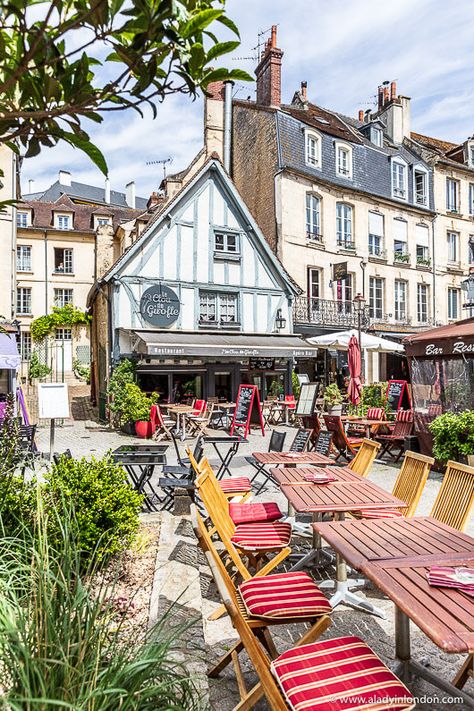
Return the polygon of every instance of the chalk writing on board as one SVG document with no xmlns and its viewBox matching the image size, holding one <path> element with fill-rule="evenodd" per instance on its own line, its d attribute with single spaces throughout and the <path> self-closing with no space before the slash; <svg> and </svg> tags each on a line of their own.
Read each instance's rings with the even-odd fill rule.
<svg viewBox="0 0 474 711">
<path fill-rule="evenodd" d="M 303 452 L 307 445 L 311 432 L 311 430 L 307 430 L 302 428 L 298 430 L 298 431 L 290 447 L 290 451 L 295 452 Z"/>
</svg>

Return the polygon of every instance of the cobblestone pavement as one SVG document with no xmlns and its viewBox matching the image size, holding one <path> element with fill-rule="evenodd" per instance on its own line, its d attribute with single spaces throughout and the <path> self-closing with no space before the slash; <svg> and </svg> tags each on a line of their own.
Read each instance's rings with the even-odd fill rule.
<svg viewBox="0 0 474 711">
<path fill-rule="evenodd" d="M 163 523 L 158 553 L 155 587 L 152 609 L 157 617 L 173 604 L 180 620 L 195 622 L 183 643 L 180 656 L 196 675 L 204 695 L 209 694 L 210 708 L 216 711 L 231 711 L 238 701 L 238 690 L 232 667 L 227 667 L 218 679 L 207 681 L 205 670 L 232 644 L 236 637 L 227 616 L 212 622 L 207 619 L 218 604 L 217 594 L 204 559 L 198 550 L 189 520 L 163 513 Z M 356 634 L 368 642 L 389 666 L 395 667 L 393 605 L 367 582 L 362 593 L 369 598 L 377 598 L 377 604 L 386 614 L 385 621 L 343 605 L 338 606 L 333 615 L 333 623 L 326 636 Z M 74 456 L 101 456 L 107 451 L 127 442 L 144 441 L 102 428 L 92 421 L 82 420 L 57 429 L 56 451 L 70 448 Z M 443 653 L 412 624 L 413 657 L 429 660 L 430 668 L 444 678 L 452 678 L 462 662 L 461 657 Z M 458 700 L 442 701 L 443 694 L 417 679 L 407 685 L 420 700 L 416 707 L 421 711 L 465 710 L 469 707 Z M 260 434 L 250 434 L 248 444 L 242 445 L 232 463 L 232 474 L 249 472 L 244 457 L 253 451 L 268 449 L 269 432 L 264 439 Z M 388 490 L 392 487 L 398 472 L 396 467 L 376 462 L 370 476 L 372 480 Z M 426 486 L 418 510 L 421 515 L 429 512 L 440 485 L 441 476 L 433 472 Z M 298 636 L 296 629 L 276 628 L 274 636 L 278 649 L 283 650 L 292 644 Z M 284 510 L 287 502 L 277 489 L 270 488 L 260 497 L 264 500 L 276 500 Z M 330 566 L 311 570 L 316 580 L 335 577 L 334 567 Z M 49 431 L 41 427 L 38 431 L 39 450 L 48 451 Z M 245 677 L 249 687 L 257 681 L 248 661 L 244 662 Z M 217 459 L 211 447 L 205 451 L 212 464 L 217 464 Z M 177 463 L 172 446 L 168 450 L 168 463 Z M 291 442 L 295 429 L 278 427 L 279 431 L 287 429 L 287 441 Z M 257 711 L 269 708 L 264 700 L 256 704 Z M 465 688 L 474 694 L 474 682 L 470 681 Z M 467 532 L 474 536 L 474 525 L 472 521 Z M 309 545 L 300 538 L 299 543 L 302 547 Z"/>
</svg>

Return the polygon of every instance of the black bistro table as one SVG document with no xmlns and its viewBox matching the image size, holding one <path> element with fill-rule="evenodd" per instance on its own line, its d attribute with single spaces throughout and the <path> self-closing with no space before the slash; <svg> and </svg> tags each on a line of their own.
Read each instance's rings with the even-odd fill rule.
<svg viewBox="0 0 474 711">
<path fill-rule="evenodd" d="M 123 445 L 119 447 L 112 452 L 112 456 L 115 462 L 120 464 L 125 469 L 134 488 L 137 492 L 144 495 L 144 509 L 148 511 L 155 511 L 159 510 L 158 505 L 163 503 L 165 497 L 160 497 L 152 485 L 151 480 L 153 474 L 156 466 L 167 464 L 166 451 L 169 445 L 153 444 Z"/>
<path fill-rule="evenodd" d="M 220 465 L 216 474 L 217 479 L 222 479 L 226 473 L 231 476 L 230 468 L 229 468 L 233 458 L 238 451 L 239 445 L 242 443 L 248 443 L 247 439 L 238 435 L 226 435 L 214 436 L 204 436 L 203 441 L 204 443 L 212 445 L 220 461 Z M 226 452 L 222 450 L 227 446 Z"/>
</svg>

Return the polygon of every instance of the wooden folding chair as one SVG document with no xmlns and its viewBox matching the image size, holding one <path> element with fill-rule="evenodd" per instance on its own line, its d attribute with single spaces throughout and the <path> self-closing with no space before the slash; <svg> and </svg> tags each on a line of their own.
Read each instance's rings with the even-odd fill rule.
<svg viewBox="0 0 474 711">
<path fill-rule="evenodd" d="M 413 412 L 410 410 L 401 410 L 397 412 L 395 423 L 393 428 L 389 434 L 380 434 L 375 436 L 375 439 L 382 444 L 382 449 L 379 456 L 381 458 L 386 452 L 396 463 L 404 452 L 404 443 L 405 437 L 411 435 L 414 427 L 413 418 Z"/>
<path fill-rule="evenodd" d="M 235 603 L 210 552 L 206 552 L 206 556 L 219 592 L 234 626 L 259 678 L 259 682 L 248 691 L 236 651 L 232 655 L 241 700 L 232 711 L 249 711 L 264 694 L 272 711 L 287 711 L 291 709 L 324 709 L 328 704 L 335 709 L 343 709 L 349 699 L 360 699 L 358 708 L 375 708 L 379 711 L 408 711 L 415 707 L 415 700 L 404 685 L 362 640 L 354 636 L 342 637 L 309 643 L 303 640 L 295 647 L 285 651 L 275 659 L 270 660 L 268 653 L 259 641 L 239 605 Z"/>
<path fill-rule="evenodd" d="M 214 411 L 215 407 L 215 403 L 208 403 L 206 409 L 202 414 L 198 416 L 192 414 L 186 417 L 186 420 L 189 426 L 190 431 L 192 435 L 197 436 L 205 434 L 205 430 L 210 424 Z"/>
<path fill-rule="evenodd" d="M 408 451 L 405 455 L 401 468 L 393 489 L 392 494 L 397 498 L 406 502 L 407 506 L 394 509 L 368 509 L 364 511 L 352 512 L 352 515 L 358 518 L 370 518 L 370 519 L 381 518 L 412 517 L 414 515 L 429 474 L 431 466 L 434 464 L 434 458 L 414 452 Z"/>
<path fill-rule="evenodd" d="M 282 522 L 235 525 L 229 513 L 229 504 L 207 459 L 204 456 L 199 464 L 188 451 L 192 465 L 197 473 L 196 486 L 200 497 L 205 507 L 212 525 L 236 567 L 244 558 L 257 572 L 262 565 L 269 564 L 267 571 L 274 568 L 286 558 L 291 552 L 289 545 L 291 537 L 291 525 Z M 276 554 L 269 561 L 268 557 L 270 553 Z"/>
<path fill-rule="evenodd" d="M 171 432 L 177 428 L 177 421 L 163 415 L 162 411 L 158 405 L 152 405 L 150 415 L 151 421 L 157 428 L 153 435 L 153 440 L 159 441 L 163 438 L 167 438 L 168 440 L 172 440 L 172 436 Z"/>
<path fill-rule="evenodd" d="M 442 483 L 430 514 L 431 517 L 460 531 L 465 531 L 470 519 L 471 514 L 474 507 L 474 468 L 454 461 L 448 461 L 446 469 Z M 469 655 L 452 682 L 457 688 L 462 688 L 470 677 L 474 677 L 474 655 Z"/>
<path fill-rule="evenodd" d="M 268 651 L 271 657 L 275 658 L 278 654 L 268 629 L 271 626 L 295 623 L 307 623 L 312 626 L 296 644 L 301 644 L 316 640 L 330 625 L 331 605 L 310 576 L 306 573 L 287 573 L 263 576 L 259 573 L 252 577 L 248 571 L 243 580 L 244 584 L 241 588 L 235 585 L 229 572 L 220 557 L 201 517 L 195 505 L 191 506 L 191 516 L 194 530 L 201 548 L 205 554 L 209 552 L 214 563 L 220 574 L 233 603 L 238 606 L 256 636 Z M 208 677 L 215 678 L 223 670 L 242 649 L 242 644 L 239 640 L 230 650 L 226 652 L 208 673 Z"/>
<path fill-rule="evenodd" d="M 354 456 L 359 446 L 362 444 L 363 438 L 347 437 L 340 416 L 328 415 L 324 415 L 324 420 L 327 430 L 332 433 L 333 436 L 332 443 L 337 451 L 336 462 L 342 455 L 348 462 L 350 459 L 350 455 Z"/>
<path fill-rule="evenodd" d="M 360 447 L 353 459 L 349 463 L 347 466 L 353 471 L 363 477 L 367 477 L 370 471 L 372 465 L 381 446 L 381 444 L 369 439 L 364 438 Z"/>
</svg>

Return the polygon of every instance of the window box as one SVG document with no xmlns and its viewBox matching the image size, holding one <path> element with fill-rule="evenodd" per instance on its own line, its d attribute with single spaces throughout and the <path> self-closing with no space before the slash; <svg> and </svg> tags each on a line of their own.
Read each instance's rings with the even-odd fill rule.
<svg viewBox="0 0 474 711">
<path fill-rule="evenodd" d="M 431 260 L 432 259 L 419 256 L 416 257 L 416 262 L 417 266 L 426 267 L 430 267 L 431 265 Z"/>
<path fill-rule="evenodd" d="M 399 263 L 405 264 L 409 264 L 410 262 L 410 255 L 407 253 L 399 252 L 395 251 L 394 254 L 394 262 Z"/>
</svg>

